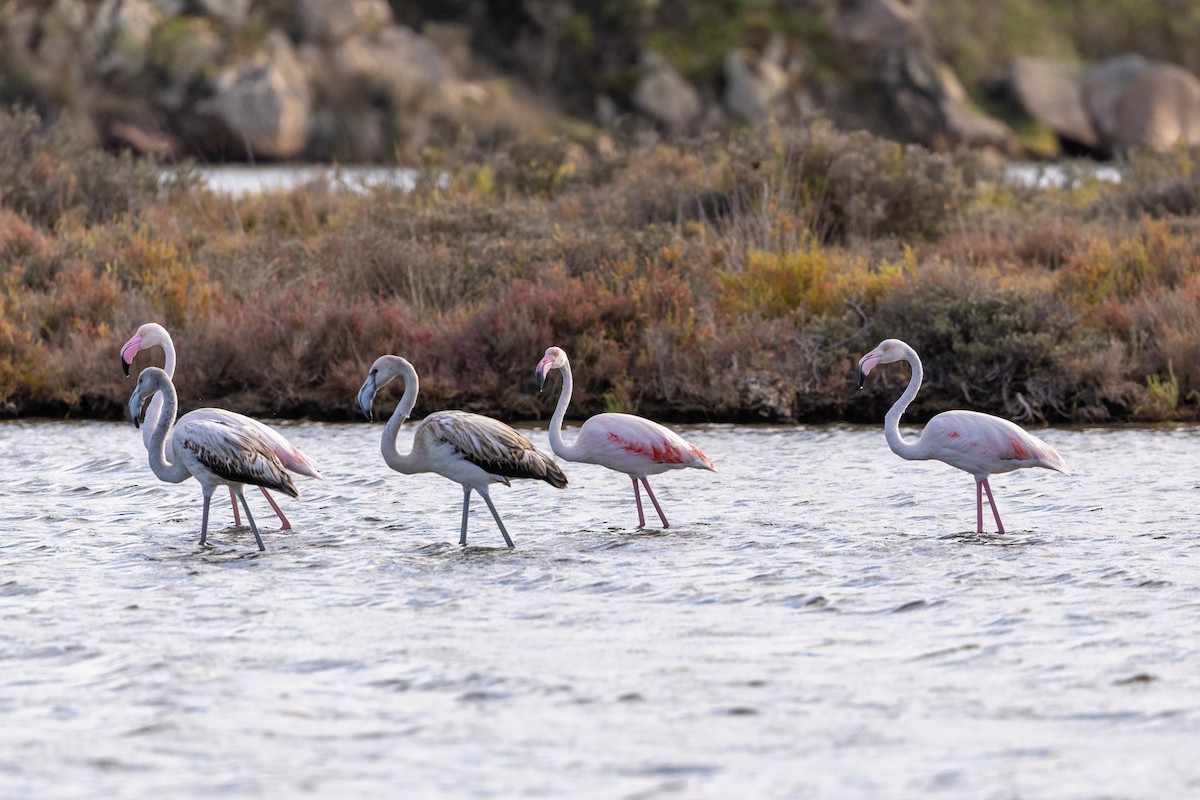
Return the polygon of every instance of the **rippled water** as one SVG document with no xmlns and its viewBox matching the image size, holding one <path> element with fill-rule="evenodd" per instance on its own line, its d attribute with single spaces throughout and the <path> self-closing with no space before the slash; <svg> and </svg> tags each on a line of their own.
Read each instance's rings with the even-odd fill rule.
<svg viewBox="0 0 1200 800">
<path fill-rule="evenodd" d="M 268 552 L 259 555 L 248 529 L 232 530 L 227 501 L 217 502 L 210 549 L 197 547 L 201 496 L 197 484 L 164 485 L 150 475 L 138 434 L 129 424 L 20 422 L 0 425 L 0 795 L 6 798 L 149 797 L 725 797 L 1166 798 L 1200 794 L 1200 505 L 1200 427 L 1042 431 L 1074 468 L 1070 476 L 1027 470 L 992 480 L 1010 536 L 975 536 L 972 480 L 943 464 L 903 462 L 888 451 L 880 428 L 710 426 L 687 431 L 722 471 L 672 473 L 652 480 L 675 528 L 638 532 L 628 479 L 597 467 L 566 465 L 573 485 L 565 492 L 529 482 L 492 492 L 518 547 L 508 552 L 481 502 L 473 510 L 469 548 L 457 547 L 459 488 L 441 478 L 390 473 L 378 456 L 379 425 L 293 425 L 284 432 L 319 461 L 327 481 L 300 480 L 301 500 L 284 502 L 296 530 L 282 534 L 259 494 L 247 495 L 264 529 Z"/>
</svg>

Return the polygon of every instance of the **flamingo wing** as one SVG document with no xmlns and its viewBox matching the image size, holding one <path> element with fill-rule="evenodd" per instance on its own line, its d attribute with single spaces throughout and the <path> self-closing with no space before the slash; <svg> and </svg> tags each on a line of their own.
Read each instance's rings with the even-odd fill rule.
<svg viewBox="0 0 1200 800">
<path fill-rule="evenodd" d="M 429 415 L 421 425 L 437 440 L 450 445 L 460 456 L 491 474 L 507 478 L 527 478 L 543 480 L 558 488 L 566 488 L 567 478 L 555 461 L 535 448 L 529 440 L 507 425 L 489 417 L 461 411 L 444 411 Z"/>
<path fill-rule="evenodd" d="M 250 429 L 209 419 L 195 419 L 177 424 L 174 437 L 177 452 L 186 452 L 215 475 L 229 482 L 257 485 L 283 492 L 297 498 L 298 492 L 290 476 L 268 442 Z"/>
<path fill-rule="evenodd" d="M 213 408 L 202 408 L 191 411 L 180 418 L 180 423 L 193 420 L 213 421 L 235 428 L 240 428 L 266 443 L 273 451 L 285 468 L 294 472 L 311 477 L 321 479 L 322 477 L 312 460 L 275 430 L 253 418 L 223 409 Z"/>
<path fill-rule="evenodd" d="M 661 465 L 701 468 L 716 471 L 713 462 L 697 447 L 662 425 L 638 416 L 618 413 L 606 413 L 587 419 L 581 431 L 592 447 L 620 460 L 642 460 Z"/>
<path fill-rule="evenodd" d="M 930 455 L 976 474 L 985 474 L 1008 471 L 1024 467 L 1038 466 L 1065 472 L 1066 464 L 1053 447 L 1008 420 L 977 412 L 958 410 L 941 413 L 930 420 L 921 437 L 922 444 L 928 441 Z"/>
</svg>

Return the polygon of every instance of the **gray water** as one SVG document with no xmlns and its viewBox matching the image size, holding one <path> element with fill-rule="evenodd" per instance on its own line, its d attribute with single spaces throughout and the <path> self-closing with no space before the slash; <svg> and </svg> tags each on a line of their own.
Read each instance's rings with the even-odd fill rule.
<svg viewBox="0 0 1200 800">
<path fill-rule="evenodd" d="M 198 548 L 199 485 L 162 485 L 150 475 L 139 436 L 129 424 L 19 422 L 0 424 L 0 792 L 3 798 L 155 797 L 1012 798 L 1168 798 L 1200 795 L 1200 426 L 1040 431 L 1072 465 L 1072 475 L 1026 470 L 992 479 L 1009 535 L 975 535 L 972 479 L 939 463 L 906 463 L 889 452 L 879 427 L 697 427 L 685 432 L 717 462 L 719 474 L 690 470 L 652 478 L 673 528 L 638 532 L 628 479 L 598 467 L 567 465 L 571 489 L 526 482 L 492 492 L 518 547 L 508 552 L 481 502 L 473 509 L 469 547 L 457 547 L 460 489 L 437 476 L 403 476 L 386 469 L 378 453 L 379 425 L 282 425 L 285 434 L 319 461 L 326 481 L 299 480 L 302 498 L 283 502 L 296 529 L 283 533 L 259 493 L 248 494 L 269 549 L 260 555 L 247 528 L 233 529 L 227 500 L 216 503 L 209 548 Z"/>
</svg>

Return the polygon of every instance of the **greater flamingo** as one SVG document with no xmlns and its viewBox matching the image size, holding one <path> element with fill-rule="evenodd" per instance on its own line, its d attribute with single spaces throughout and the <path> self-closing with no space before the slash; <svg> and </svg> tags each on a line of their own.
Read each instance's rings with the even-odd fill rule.
<svg viewBox="0 0 1200 800">
<path fill-rule="evenodd" d="M 204 499 L 200 546 L 205 545 L 212 494 L 218 485 L 226 485 L 241 502 L 260 551 L 266 550 L 244 496 L 243 487 L 248 484 L 268 487 L 297 498 L 298 492 L 290 476 L 274 451 L 272 443 L 254 428 L 210 418 L 176 419 L 178 407 L 177 393 L 167 372 L 154 366 L 141 371 L 128 407 L 135 426 L 140 426 L 147 418 L 146 407 L 153 397 L 162 397 L 165 410 L 157 419 L 150 438 L 149 463 L 154 474 L 164 481 L 178 483 L 194 476 L 201 485 Z M 166 459 L 165 450 L 168 439 L 172 444 L 176 459 L 171 463 Z"/>
<path fill-rule="evenodd" d="M 460 545 L 466 545 L 470 496 L 472 488 L 485 500 L 509 549 L 514 545 L 489 494 L 488 486 L 494 482 L 510 485 L 509 478 L 526 478 L 543 480 L 557 488 L 567 487 L 567 477 L 553 459 L 536 449 L 531 442 L 507 425 L 488 417 L 461 411 L 440 411 L 425 417 L 416 429 L 409 454 L 399 454 L 396 444 L 399 429 L 414 407 L 419 389 L 418 377 L 412 364 L 400 356 L 384 355 L 376 360 L 358 394 L 359 407 L 368 419 L 373 419 L 372 406 L 376 393 L 397 377 L 403 377 L 404 391 L 399 404 L 391 416 L 382 434 L 381 451 L 386 465 L 403 474 L 434 472 L 460 484 L 463 489 Z"/>
<path fill-rule="evenodd" d="M 972 474 L 976 480 L 977 510 L 977 533 L 984 533 L 982 496 L 985 490 L 1000 534 L 1005 532 L 988 480 L 989 475 L 1029 467 L 1041 467 L 1063 472 L 1068 471 L 1065 462 L 1053 447 L 1007 420 L 991 415 L 965 410 L 953 410 L 938 414 L 929 421 L 915 443 L 907 441 L 900 435 L 899 422 L 903 413 L 917 395 L 923 378 L 922 364 L 915 350 L 903 341 L 888 338 L 860 359 L 858 365 L 859 389 L 863 386 L 866 377 L 875 366 L 903 360 L 910 364 L 912 373 L 909 385 L 885 416 L 885 437 L 892 451 L 903 458 L 910 460 L 936 459 Z"/>
<path fill-rule="evenodd" d="M 206 419 L 246 428 L 270 443 L 272 449 L 286 468 L 296 473 L 320 479 L 321 476 L 312 460 L 277 432 L 256 420 L 237 413 L 215 408 L 201 408 L 185 414 L 178 422 Z M 164 370 L 173 380 L 176 363 L 176 353 L 171 336 L 163 326 L 156 323 L 142 324 L 121 349 L 121 365 L 127 377 L 130 373 L 130 367 L 138 351 L 156 346 L 162 347 L 165 353 Z M 152 435 L 163 406 L 162 395 L 156 395 L 147 411 L 142 431 L 144 444 L 149 450 Z M 290 530 L 292 525 L 264 486 L 259 486 L 262 493 L 281 521 L 281 530 Z M 230 496 L 236 526 L 241 524 L 237 502 L 231 487 Z M 174 461 L 172 443 L 168 438 L 166 445 L 166 460 Z"/>
<path fill-rule="evenodd" d="M 563 377 L 562 391 L 551 421 L 549 434 L 553 452 L 561 458 L 572 461 L 597 464 L 628 475 L 632 481 L 639 518 L 638 528 L 645 528 L 645 521 L 639 486 L 640 480 L 659 515 L 664 529 L 669 528 L 669 523 L 647 480 L 647 476 L 675 469 L 690 467 L 716 471 L 713 463 L 702 451 L 662 425 L 638 416 L 620 413 L 603 413 L 585 420 L 573 444 L 567 445 L 562 436 L 562 424 L 572 395 L 573 381 L 570 364 L 565 351 L 558 347 L 549 347 L 535 369 L 540 388 L 550 371 L 559 368 Z"/>
</svg>

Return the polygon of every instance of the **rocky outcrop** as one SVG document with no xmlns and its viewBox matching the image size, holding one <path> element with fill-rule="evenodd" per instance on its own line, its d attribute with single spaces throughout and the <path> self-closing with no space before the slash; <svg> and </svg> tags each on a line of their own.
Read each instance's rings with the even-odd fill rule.
<svg viewBox="0 0 1200 800">
<path fill-rule="evenodd" d="M 756 57 L 744 50 L 736 49 L 726 53 L 723 64 L 725 84 L 723 103 L 730 112 L 745 120 L 756 122 L 771 116 L 783 97 L 791 81 L 785 64 L 786 42 L 780 34 L 772 37 L 766 49 L 760 56 Z"/>
<path fill-rule="evenodd" d="M 265 51 L 243 61 L 234 63 L 217 75 L 215 82 L 215 97 L 200 108 L 213 114 L 229 132 L 232 146 L 252 158 L 291 159 L 303 154 L 308 143 L 311 109 L 311 95 L 306 75 L 287 37 L 276 31 L 269 36 Z"/>
<path fill-rule="evenodd" d="M 1146 59 L 1138 55 L 1125 55 L 1100 62 L 1086 69 L 1045 59 L 1020 58 L 1010 65 L 1007 87 L 1010 97 L 1023 112 L 1048 128 L 1064 140 L 1082 145 L 1102 154 L 1120 153 L 1140 148 L 1164 150 L 1180 145 L 1200 145 L 1200 79 L 1178 66 Z"/>
<path fill-rule="evenodd" d="M 669 61 L 658 53 L 647 52 L 642 55 L 642 66 L 645 72 L 633 91 L 632 102 L 635 108 L 673 133 L 685 132 L 699 118 L 703 106 L 698 91 L 688 83 Z"/>
<path fill-rule="evenodd" d="M 1062 138 L 1089 148 L 1100 148 L 1101 140 L 1090 115 L 1081 90 L 1082 68 L 1045 58 L 1021 57 L 1012 62 L 1008 79 L 1010 90 L 1016 103 L 1033 118 L 1039 120 Z"/>
</svg>

